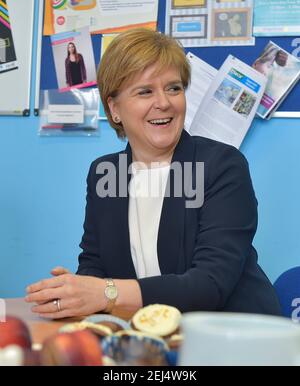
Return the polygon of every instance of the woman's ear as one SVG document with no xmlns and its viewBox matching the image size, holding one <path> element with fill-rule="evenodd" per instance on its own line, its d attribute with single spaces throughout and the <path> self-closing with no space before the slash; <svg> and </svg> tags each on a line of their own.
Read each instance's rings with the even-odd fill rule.
<svg viewBox="0 0 300 386">
<path fill-rule="evenodd" d="M 118 111 L 116 104 L 116 102 L 114 98 L 110 96 L 109 96 L 107 100 L 107 103 L 109 107 L 111 116 L 114 121 L 114 117 L 119 116 Z"/>
</svg>

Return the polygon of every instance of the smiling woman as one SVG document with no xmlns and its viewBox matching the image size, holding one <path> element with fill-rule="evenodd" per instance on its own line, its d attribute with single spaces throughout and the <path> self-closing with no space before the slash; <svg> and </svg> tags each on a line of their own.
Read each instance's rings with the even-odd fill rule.
<svg viewBox="0 0 300 386">
<path fill-rule="evenodd" d="M 61 267 L 53 271 L 54 278 L 44 280 L 29 287 L 27 301 L 37 303 L 33 310 L 46 317 L 58 318 L 92 313 L 102 311 L 111 312 L 115 306 L 133 312 L 145 305 L 160 303 L 176 307 L 181 311 L 223 311 L 280 314 L 279 304 L 271 284 L 257 263 L 257 255 L 252 243 L 257 224 L 257 204 L 251 181 L 247 162 L 241 153 L 233 147 L 201 137 L 191 137 L 184 129 L 186 103 L 185 90 L 190 80 L 190 67 L 183 50 L 175 40 L 160 33 L 142 29 L 136 29 L 124 33 L 115 38 L 104 54 L 98 73 L 98 86 L 108 119 L 119 137 L 128 139 L 128 145 L 123 152 L 103 156 L 92 163 L 87 180 L 87 197 L 86 214 L 77 275 L 73 275 Z M 99 192 L 98 186 L 112 185 L 117 188 L 125 185 L 125 189 Z M 198 200 L 199 193 L 204 200 Z"/>
<path fill-rule="evenodd" d="M 142 29 L 136 29 L 120 35 L 113 40 L 103 57 L 101 63 L 98 73 L 98 84 L 101 91 L 101 97 L 104 108 L 110 123 L 117 133 L 118 137 L 126 137 L 124 126 L 121 120 L 117 122 L 112 114 L 110 103 L 111 98 L 117 97 L 121 91 L 126 89 L 133 96 L 135 92 L 141 96 L 152 94 L 151 86 L 148 82 L 154 80 L 152 75 L 159 79 L 161 74 L 167 70 L 173 71 L 165 81 L 171 83 L 163 85 L 168 88 L 169 94 L 174 90 L 174 86 L 181 89 L 181 97 L 184 98 L 183 91 L 188 85 L 190 81 L 190 67 L 183 50 L 176 41 L 162 34 L 158 33 L 153 34 L 153 31 Z M 164 88 L 164 92 L 168 91 Z"/>
<path fill-rule="evenodd" d="M 181 134 L 184 123 L 186 106 L 185 101 L 184 87 L 182 83 L 179 71 L 174 67 L 170 67 L 157 74 L 157 65 L 152 65 L 144 71 L 135 75 L 132 80 L 121 87 L 115 97 L 108 97 L 107 102 L 112 116 L 119 118 L 133 151 L 133 159 L 141 162 L 150 163 L 156 161 L 171 161 L 172 154 Z"/>
</svg>

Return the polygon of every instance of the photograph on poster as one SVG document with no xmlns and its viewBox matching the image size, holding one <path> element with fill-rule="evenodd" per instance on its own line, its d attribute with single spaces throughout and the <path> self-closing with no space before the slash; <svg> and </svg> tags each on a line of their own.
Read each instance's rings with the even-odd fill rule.
<svg viewBox="0 0 300 386">
<path fill-rule="evenodd" d="M 249 23 L 250 19 L 249 10 L 247 9 L 214 9 L 213 12 L 213 34 L 212 39 L 217 40 L 243 39 L 248 40 L 251 34 L 250 24 Z"/>
<path fill-rule="evenodd" d="M 227 106 L 231 106 L 236 99 L 241 90 L 241 86 L 240 88 L 236 83 L 231 82 L 229 79 L 225 78 L 216 91 L 214 95 L 215 99 L 216 99 L 221 102 Z"/>
<path fill-rule="evenodd" d="M 58 34 L 51 36 L 51 41 L 54 60 L 58 86 L 61 91 L 67 91 L 72 88 L 90 87 L 96 84 L 96 68 L 91 38 L 88 27 L 87 27 L 74 31 Z"/>
<path fill-rule="evenodd" d="M 245 91 L 244 91 L 236 103 L 233 109 L 235 111 L 245 117 L 248 117 L 252 110 L 254 105 L 255 105 L 256 99 L 253 95 Z"/>
</svg>

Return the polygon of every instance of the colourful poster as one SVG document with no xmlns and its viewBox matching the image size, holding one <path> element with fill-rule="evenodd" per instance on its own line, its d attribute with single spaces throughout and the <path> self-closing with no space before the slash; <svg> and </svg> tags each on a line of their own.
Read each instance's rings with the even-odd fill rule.
<svg viewBox="0 0 300 386">
<path fill-rule="evenodd" d="M 96 79 L 96 67 L 91 38 L 88 27 L 68 32 L 57 34 L 51 36 L 51 42 L 55 66 L 58 86 L 60 91 L 68 91 L 73 88 L 84 88 L 93 86 L 97 84 Z"/>
<path fill-rule="evenodd" d="M 0 73 L 9 71 L 14 70 L 18 68 L 15 51 L 12 33 L 12 29 L 9 16 L 8 8 L 6 0 L 0 0 Z"/>
<path fill-rule="evenodd" d="M 180 41 L 184 47 L 226 46 L 250 45 L 254 45 L 255 41 L 252 35 L 253 7 L 253 0 L 240 0 L 230 1 L 218 0 L 214 1 L 202 0 L 166 0 L 166 13 L 165 32 Z"/>
<path fill-rule="evenodd" d="M 136 27 L 144 27 L 156 30 L 157 24 L 158 0 L 65 0 L 45 0 L 44 35 L 50 35 L 64 32 L 89 26 L 89 31 L 94 34 L 101 33 L 116 33 Z M 198 0 L 196 3 L 202 2 L 207 0 Z"/>
<path fill-rule="evenodd" d="M 263 118 L 270 118 L 300 78 L 300 60 L 283 49 L 271 41 L 270 41 L 253 64 L 253 67 L 267 78 L 267 83 L 265 91 L 257 112 L 258 115 Z"/>
</svg>

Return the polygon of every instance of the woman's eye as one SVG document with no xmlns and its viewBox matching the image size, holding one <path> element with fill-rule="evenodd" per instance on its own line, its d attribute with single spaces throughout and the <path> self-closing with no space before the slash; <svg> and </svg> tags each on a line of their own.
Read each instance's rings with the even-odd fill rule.
<svg viewBox="0 0 300 386">
<path fill-rule="evenodd" d="M 138 92 L 138 95 L 146 95 L 151 94 L 151 90 L 149 89 L 144 89 L 146 90 L 142 90 Z"/>
<path fill-rule="evenodd" d="M 177 85 L 173 86 L 172 86 L 168 88 L 168 91 L 173 92 L 178 92 L 183 90 L 183 88 L 181 86 Z"/>
</svg>

